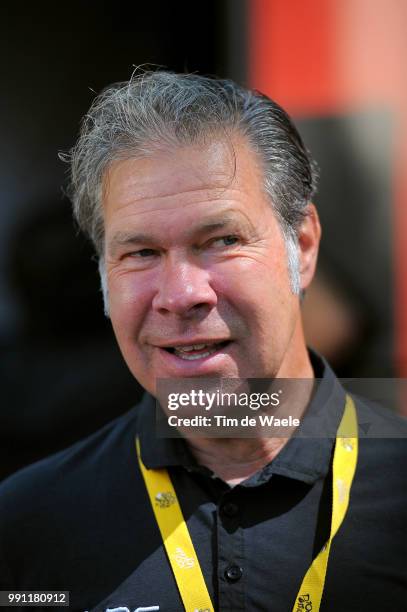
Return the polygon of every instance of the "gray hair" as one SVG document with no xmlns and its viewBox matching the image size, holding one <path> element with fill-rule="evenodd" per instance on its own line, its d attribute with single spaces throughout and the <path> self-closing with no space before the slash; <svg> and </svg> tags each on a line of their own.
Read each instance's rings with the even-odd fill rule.
<svg viewBox="0 0 407 612">
<path fill-rule="evenodd" d="M 118 159 L 147 157 L 161 148 L 203 143 L 218 134 L 229 139 L 234 134 L 243 135 L 257 156 L 264 173 L 264 188 L 271 201 L 285 237 L 292 290 L 298 294 L 300 289 L 297 230 L 306 212 L 306 206 L 316 191 L 317 173 L 316 166 L 305 147 L 299 134 L 286 112 L 276 103 L 261 93 L 244 89 L 230 80 L 215 79 L 192 74 L 177 74 L 161 71 L 133 75 L 129 81 L 108 86 L 95 100 L 83 121 L 80 136 L 69 157 L 71 164 L 71 185 L 70 192 L 75 217 L 81 229 L 91 237 L 101 261 L 102 286 L 105 287 L 103 253 L 104 229 L 102 209 L 102 191 L 104 174 L 111 163 Z"/>
</svg>

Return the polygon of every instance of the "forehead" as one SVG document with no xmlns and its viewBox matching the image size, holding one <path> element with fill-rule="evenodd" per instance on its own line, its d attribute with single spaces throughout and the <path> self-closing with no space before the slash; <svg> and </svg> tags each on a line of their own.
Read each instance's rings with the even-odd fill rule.
<svg viewBox="0 0 407 612">
<path fill-rule="evenodd" d="M 182 213 L 183 219 L 211 216 L 215 213 L 224 214 L 226 210 L 230 213 L 235 209 L 243 215 L 254 216 L 259 205 L 270 207 L 263 191 L 263 175 L 254 153 L 248 145 L 241 140 L 231 141 L 217 140 L 203 146 L 188 146 L 158 151 L 149 157 L 140 159 L 132 158 L 113 162 L 105 176 L 103 204 L 106 233 L 120 225 L 162 221 L 164 214 L 170 220 L 174 215 Z"/>
</svg>

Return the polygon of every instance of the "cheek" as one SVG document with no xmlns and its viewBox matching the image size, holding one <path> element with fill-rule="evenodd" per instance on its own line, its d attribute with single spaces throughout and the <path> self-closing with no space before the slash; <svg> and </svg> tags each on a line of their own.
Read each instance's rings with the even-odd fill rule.
<svg viewBox="0 0 407 612">
<path fill-rule="evenodd" d="M 262 352 L 261 348 L 264 342 L 264 350 L 267 354 L 269 347 L 276 347 L 286 342 L 287 338 L 292 332 L 298 308 L 297 304 L 298 298 L 292 293 L 289 277 L 285 263 L 278 259 L 275 265 L 267 264 L 263 261 L 246 258 L 226 263 L 213 273 L 213 287 L 220 298 L 218 310 L 222 310 L 222 303 L 226 304 L 225 309 L 229 307 L 234 317 L 241 321 L 241 329 L 245 330 L 243 334 L 246 342 L 251 345 L 256 344 L 256 352 Z"/>
<path fill-rule="evenodd" d="M 286 261 L 279 257 L 274 262 L 271 253 L 268 257 L 237 257 L 218 266 L 212 270 L 212 285 L 217 294 L 226 297 L 229 301 L 247 305 L 256 308 L 261 307 L 264 302 L 279 304 L 287 303 L 293 296 Z"/>
<path fill-rule="evenodd" d="M 141 275 L 132 273 L 120 274 L 111 273 L 108 278 L 109 300 L 110 316 L 114 330 L 122 338 L 128 336 L 134 338 L 134 334 L 140 326 L 147 312 L 152 299 L 151 282 L 150 283 Z"/>
</svg>

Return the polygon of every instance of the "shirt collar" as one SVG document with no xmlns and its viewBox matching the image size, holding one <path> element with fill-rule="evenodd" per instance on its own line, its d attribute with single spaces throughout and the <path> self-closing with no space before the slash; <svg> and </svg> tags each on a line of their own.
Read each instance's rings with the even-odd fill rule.
<svg viewBox="0 0 407 612">
<path fill-rule="evenodd" d="M 250 487 L 266 481 L 274 474 L 296 479 L 311 484 L 328 473 L 335 436 L 345 405 L 346 393 L 325 359 L 310 350 L 310 355 L 315 375 L 319 382 L 295 437 L 291 438 L 273 461 L 245 482 Z M 138 415 L 137 426 L 143 463 L 147 468 L 155 469 L 182 466 L 188 469 L 198 469 L 211 474 L 210 469 L 199 467 L 183 438 L 161 438 L 156 435 L 155 414 L 155 399 L 147 393 L 137 410 Z M 317 432 L 313 438 L 313 432 Z"/>
<path fill-rule="evenodd" d="M 346 392 L 328 364 L 322 357 L 310 352 L 311 359 L 315 374 L 319 382 L 295 437 L 291 438 L 276 458 L 265 470 L 271 469 L 272 473 L 298 479 L 310 484 L 321 478 L 325 477 L 329 471 L 333 447 L 337 432 L 344 410 L 346 398 Z"/>
</svg>

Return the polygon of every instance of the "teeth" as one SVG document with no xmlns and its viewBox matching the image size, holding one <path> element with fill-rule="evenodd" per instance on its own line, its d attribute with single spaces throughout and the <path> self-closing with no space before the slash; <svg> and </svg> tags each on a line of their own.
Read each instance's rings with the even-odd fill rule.
<svg viewBox="0 0 407 612">
<path fill-rule="evenodd" d="M 210 346 L 208 350 L 202 353 L 190 355 L 186 354 L 194 350 L 201 350 L 209 345 L 203 344 L 198 344 L 196 345 L 187 346 L 179 347 L 174 347 L 175 354 L 179 357 L 186 360 L 194 360 L 203 358 L 208 356 L 212 354 L 217 351 L 218 344 Z"/>
<path fill-rule="evenodd" d="M 184 353 L 176 351 L 177 356 L 185 360 L 194 360 L 203 358 L 208 356 L 217 351 L 216 347 L 215 349 L 206 352 L 192 355 L 188 355 Z"/>
<path fill-rule="evenodd" d="M 197 345 L 182 346 L 174 347 L 174 350 L 184 352 L 189 352 L 195 350 L 201 350 L 208 346 L 207 344 L 195 344 Z"/>
</svg>

